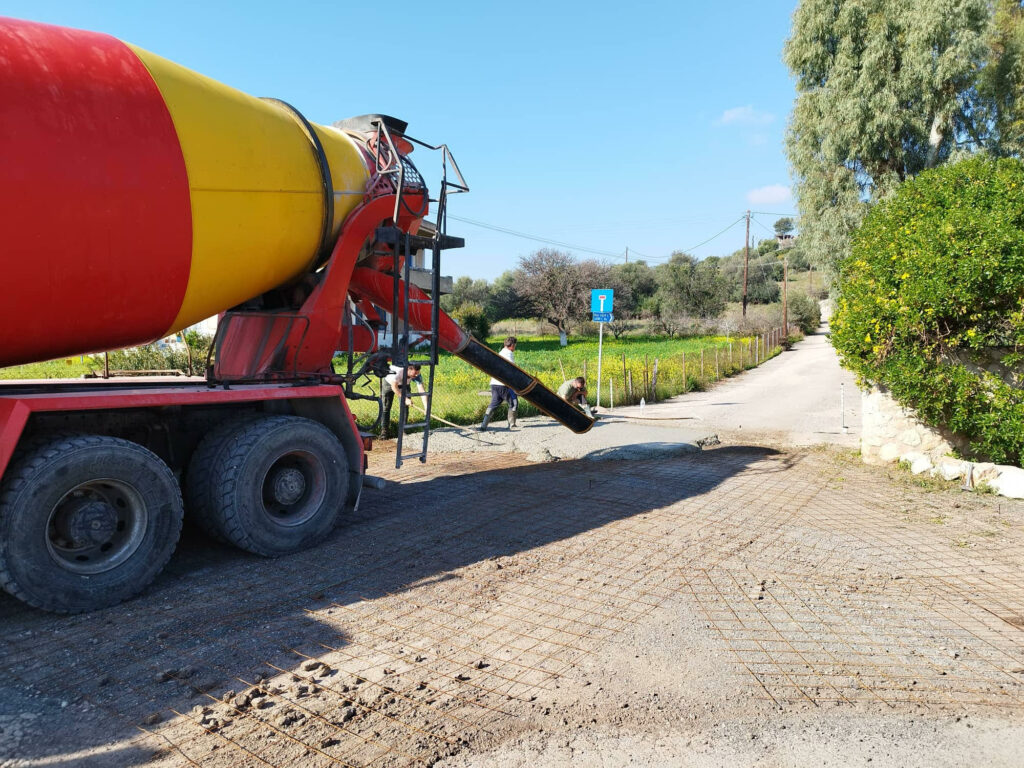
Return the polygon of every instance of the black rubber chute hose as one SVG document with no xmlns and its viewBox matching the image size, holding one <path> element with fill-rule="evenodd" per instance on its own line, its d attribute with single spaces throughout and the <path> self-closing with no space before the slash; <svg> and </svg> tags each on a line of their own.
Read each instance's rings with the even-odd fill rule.
<svg viewBox="0 0 1024 768">
<path fill-rule="evenodd" d="M 467 344 L 455 354 L 466 362 L 510 387 L 522 398 L 535 406 L 541 411 L 578 434 L 586 433 L 593 425 L 594 421 L 578 408 L 560 397 L 549 389 L 533 376 L 502 357 L 475 339 L 470 338 Z"/>
</svg>

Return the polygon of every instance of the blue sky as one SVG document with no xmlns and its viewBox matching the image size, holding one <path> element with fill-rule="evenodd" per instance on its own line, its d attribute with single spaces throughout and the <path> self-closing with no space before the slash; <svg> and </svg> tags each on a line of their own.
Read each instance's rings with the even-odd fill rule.
<svg viewBox="0 0 1024 768">
<path fill-rule="evenodd" d="M 476 222 L 583 248 L 564 248 L 578 255 L 620 261 L 626 248 L 654 263 L 713 236 L 750 209 L 775 214 L 793 211 L 782 141 L 794 91 L 780 54 L 797 0 L 740 0 L 730 3 L 657 2 L 375 3 L 333 2 L 249 3 L 46 0 L 6 0 L 3 15 L 108 32 L 252 94 L 284 98 L 320 124 L 367 112 L 384 112 L 408 121 L 410 134 L 431 143 L 448 143 L 472 190 L 450 202 L 451 232 L 466 237 L 467 248 L 445 254 L 444 273 L 492 279 L 543 244 L 469 223 Z M 693 252 L 700 256 L 726 253 L 743 245 L 744 229 L 740 224 Z M 757 215 L 751 229 L 752 241 L 768 236 L 775 215 Z M 438 161 L 418 150 L 413 159 L 430 179 Z"/>
</svg>

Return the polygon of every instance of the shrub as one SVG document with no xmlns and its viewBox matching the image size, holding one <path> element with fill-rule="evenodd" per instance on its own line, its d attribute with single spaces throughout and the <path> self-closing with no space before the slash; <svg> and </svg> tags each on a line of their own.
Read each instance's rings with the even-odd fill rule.
<svg viewBox="0 0 1024 768">
<path fill-rule="evenodd" d="M 183 336 L 184 343 L 170 345 L 154 344 L 118 350 L 109 352 L 109 363 L 111 370 L 126 371 L 161 370 L 177 370 L 189 373 L 189 350 L 192 358 L 192 372 L 197 375 L 202 375 L 205 369 L 207 355 L 213 337 L 192 331 L 186 331 Z M 93 369 L 100 370 L 103 366 L 103 355 L 93 356 Z"/>
<path fill-rule="evenodd" d="M 821 314 L 819 302 L 802 293 L 792 293 L 788 299 L 788 319 L 791 324 L 796 323 L 804 334 L 809 334 L 815 332 L 821 324 Z"/>
<path fill-rule="evenodd" d="M 483 307 L 479 303 L 468 302 L 461 304 L 451 315 L 462 328 L 479 340 L 485 340 L 490 334 L 491 325 Z"/>
<path fill-rule="evenodd" d="M 1024 336 L 1024 165 L 1019 160 L 974 158 L 926 172 L 903 185 L 895 195 L 872 209 L 854 238 L 851 256 L 841 265 L 837 314 L 832 322 L 832 338 L 844 361 L 862 379 L 885 386 L 900 403 L 914 408 L 926 422 L 967 438 L 972 451 L 995 462 L 1019 464 L 1024 450 L 1024 395 L 1018 383 Z"/>
</svg>

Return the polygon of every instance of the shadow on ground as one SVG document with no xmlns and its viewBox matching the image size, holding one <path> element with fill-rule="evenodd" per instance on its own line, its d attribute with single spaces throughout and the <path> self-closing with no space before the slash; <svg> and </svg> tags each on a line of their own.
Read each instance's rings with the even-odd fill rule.
<svg viewBox="0 0 1024 768">
<path fill-rule="evenodd" d="M 327 647 L 343 647 L 345 638 L 307 613 L 332 603 L 347 605 L 401 591 L 410 585 L 447 578 L 452 570 L 490 558 L 511 555 L 711 491 L 726 478 L 747 471 L 786 471 L 789 458 L 768 449 L 731 447 L 684 457 L 642 461 L 571 461 L 519 466 L 520 458 L 506 455 L 451 455 L 393 473 L 397 480 L 382 491 L 365 491 L 360 511 L 350 516 L 318 548 L 275 560 L 261 559 L 215 543 L 189 530 L 167 570 L 143 596 L 116 608 L 73 617 L 53 616 L 29 609 L 5 595 L 0 598 L 0 715 L 28 711 L 45 724 L 45 735 L 13 744 L 0 733 L 0 764 L 10 757 L 79 766 L 118 766 L 146 762 L 157 746 L 116 744 L 117 749 L 91 758 L 82 752 L 140 736 L 139 724 L 156 713 L 165 718 L 208 702 L 210 697 L 298 667 L 304 652 L 316 657 Z"/>
</svg>

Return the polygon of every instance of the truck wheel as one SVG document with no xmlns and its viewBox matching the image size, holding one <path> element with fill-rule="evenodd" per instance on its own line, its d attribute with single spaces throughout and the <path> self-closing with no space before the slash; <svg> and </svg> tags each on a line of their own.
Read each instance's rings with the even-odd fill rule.
<svg viewBox="0 0 1024 768">
<path fill-rule="evenodd" d="M 8 469 L 0 489 L 0 583 L 7 592 L 33 606 L 54 612 L 74 613 L 112 606 L 141 592 L 167 564 L 179 538 L 183 515 L 180 488 L 170 469 L 159 457 L 137 444 L 119 438 L 89 435 L 64 435 L 36 445 L 20 455 Z"/>
<path fill-rule="evenodd" d="M 242 427 L 261 418 L 252 414 L 229 419 L 212 428 L 202 439 L 192 456 L 186 474 L 184 491 L 186 516 L 205 533 L 212 538 L 222 543 L 231 543 L 222 532 L 223 525 L 218 521 L 218 512 L 212 492 L 214 484 L 214 466 L 219 455 L 229 442 L 231 438 L 241 431 Z"/>
<path fill-rule="evenodd" d="M 332 432 L 316 421 L 296 416 L 274 416 L 242 424 L 211 464 L 211 493 L 216 512 L 211 518 L 219 527 L 219 532 L 238 547 L 263 556 L 277 556 L 307 548 L 321 540 L 331 531 L 347 498 L 349 481 L 348 466 L 343 446 Z"/>
</svg>

